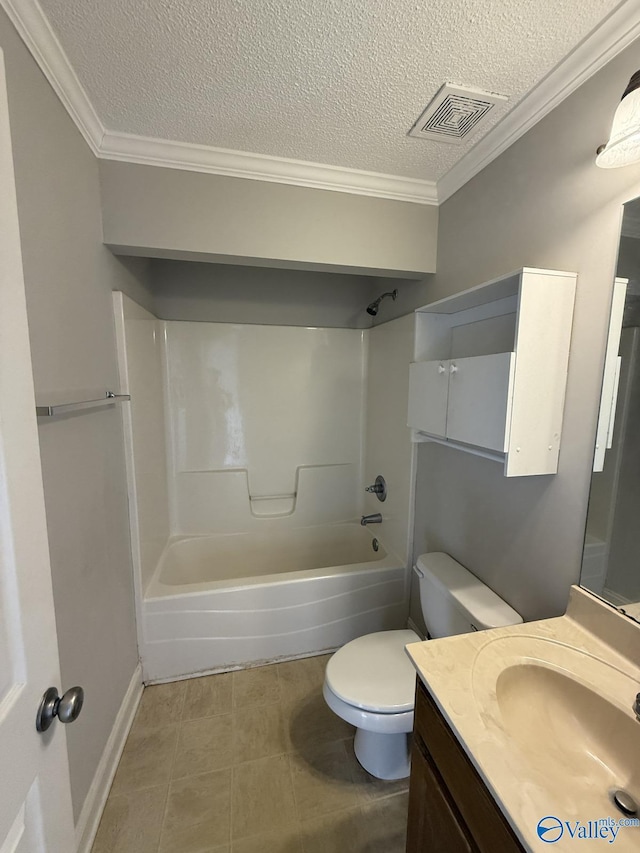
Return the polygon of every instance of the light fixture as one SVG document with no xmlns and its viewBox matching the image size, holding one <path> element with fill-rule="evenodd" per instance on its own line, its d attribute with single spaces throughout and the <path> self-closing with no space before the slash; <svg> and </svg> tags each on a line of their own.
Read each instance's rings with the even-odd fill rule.
<svg viewBox="0 0 640 853">
<path fill-rule="evenodd" d="M 626 166 L 640 161 L 640 71 L 637 71 L 631 78 L 614 115 L 609 141 L 598 149 L 596 161 L 596 165 L 602 168 L 612 168 Z"/>
</svg>

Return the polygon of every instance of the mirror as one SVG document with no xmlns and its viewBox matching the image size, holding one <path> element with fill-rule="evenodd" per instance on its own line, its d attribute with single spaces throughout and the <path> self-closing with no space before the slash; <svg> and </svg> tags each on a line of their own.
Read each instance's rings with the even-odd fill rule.
<svg viewBox="0 0 640 853">
<path fill-rule="evenodd" d="M 612 307 L 609 343 L 606 361 L 594 467 L 591 483 L 581 575 L 581 584 L 640 622 L 640 198 L 625 204 L 624 210 Z"/>
</svg>

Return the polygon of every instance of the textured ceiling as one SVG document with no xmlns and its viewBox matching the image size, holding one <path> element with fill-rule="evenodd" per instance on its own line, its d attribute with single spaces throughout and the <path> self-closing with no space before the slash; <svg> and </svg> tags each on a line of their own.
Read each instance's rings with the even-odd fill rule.
<svg viewBox="0 0 640 853">
<path fill-rule="evenodd" d="M 110 130 L 425 179 L 437 180 L 617 5 L 615 0 L 396 0 L 109 0 L 39 0 L 104 125 Z M 409 138 L 407 131 L 445 80 L 510 95 L 507 104 L 496 106 L 489 121 L 463 145 L 456 146 Z"/>
</svg>

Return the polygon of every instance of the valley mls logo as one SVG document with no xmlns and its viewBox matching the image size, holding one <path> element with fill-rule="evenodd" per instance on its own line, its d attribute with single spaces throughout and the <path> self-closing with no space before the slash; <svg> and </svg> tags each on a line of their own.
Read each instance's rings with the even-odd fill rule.
<svg viewBox="0 0 640 853">
<path fill-rule="evenodd" d="M 539 821 L 537 825 L 537 833 L 539 838 L 546 843 L 554 843 L 560 840 L 564 833 L 564 824 L 556 816 L 546 816 Z"/>
<path fill-rule="evenodd" d="M 640 818 L 628 818 L 616 819 L 609 817 L 584 822 L 580 820 L 564 821 L 555 816 L 550 815 L 541 819 L 537 824 L 536 831 L 539 839 L 545 843 L 552 844 L 557 842 L 566 835 L 571 840 L 604 840 L 610 844 L 614 843 L 621 828 L 625 827 L 640 826 Z"/>
</svg>

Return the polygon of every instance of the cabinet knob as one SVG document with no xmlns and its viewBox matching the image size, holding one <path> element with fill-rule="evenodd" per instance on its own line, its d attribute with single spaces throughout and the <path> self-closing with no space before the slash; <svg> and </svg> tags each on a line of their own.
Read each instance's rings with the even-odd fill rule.
<svg viewBox="0 0 640 853">
<path fill-rule="evenodd" d="M 439 364 L 438 371 L 439 374 L 443 374 L 447 371 L 443 363 Z"/>
<path fill-rule="evenodd" d="M 458 368 L 457 365 L 452 363 L 450 366 L 450 373 L 452 374 L 458 372 Z"/>
</svg>

